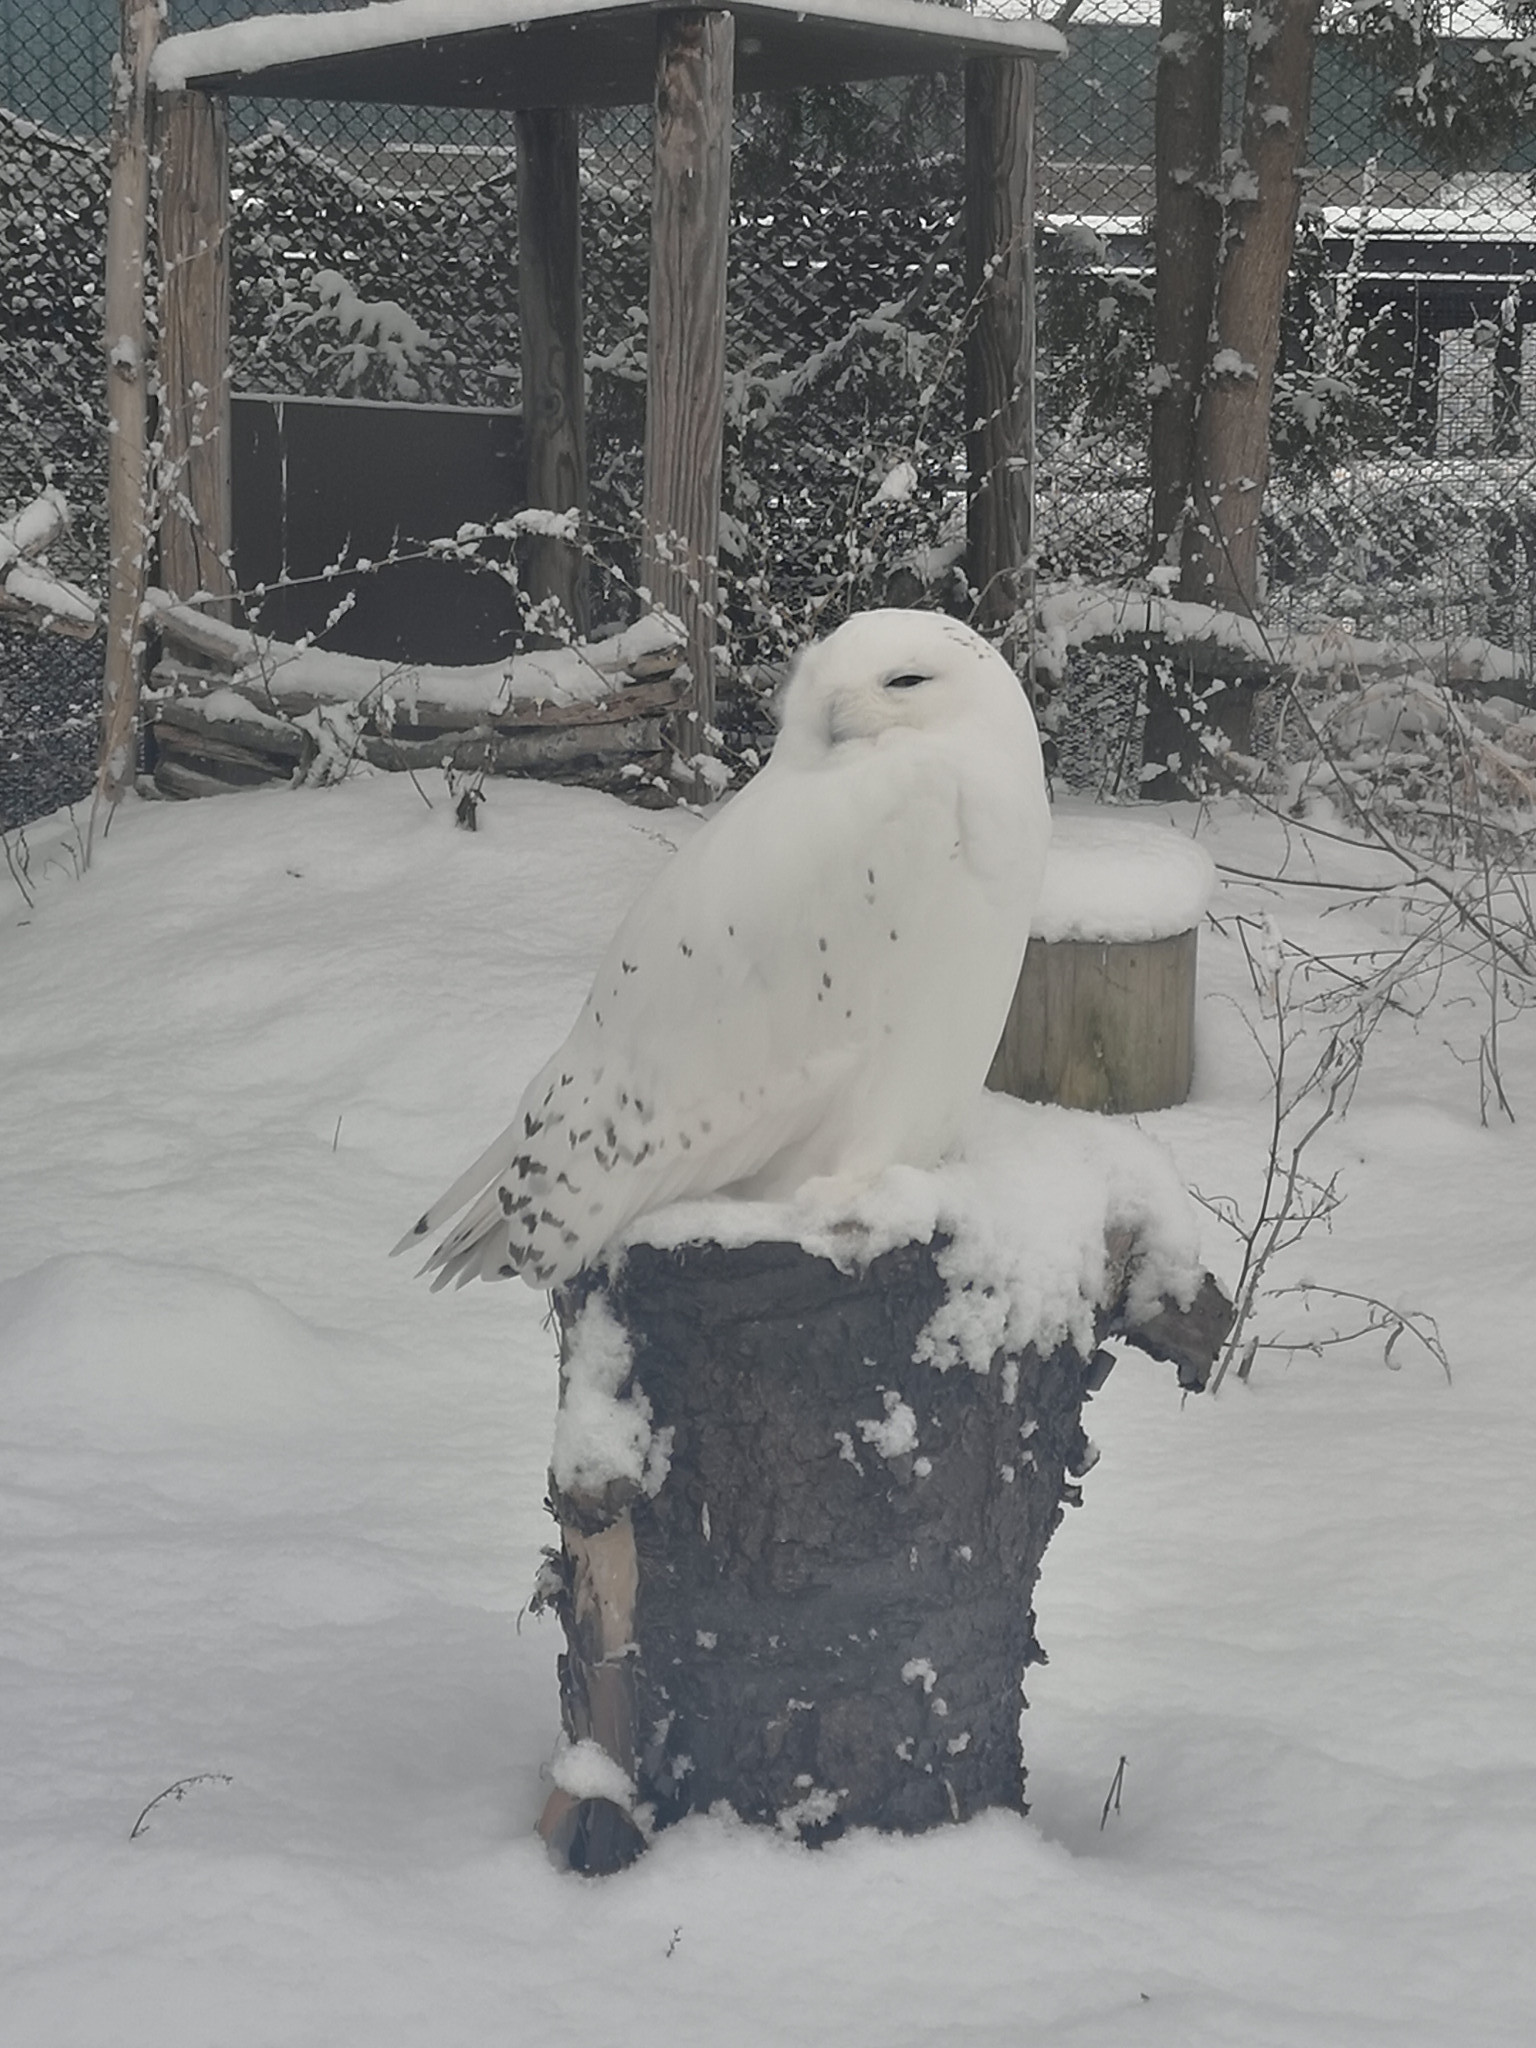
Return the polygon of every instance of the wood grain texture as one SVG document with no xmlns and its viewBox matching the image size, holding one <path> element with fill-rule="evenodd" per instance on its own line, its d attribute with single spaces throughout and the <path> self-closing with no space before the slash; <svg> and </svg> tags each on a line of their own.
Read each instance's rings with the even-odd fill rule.
<svg viewBox="0 0 1536 2048">
<path fill-rule="evenodd" d="M 718 624 L 718 544 L 722 458 L 726 275 L 734 57 L 734 18 L 728 13 L 664 13 L 658 20 L 642 578 L 657 603 L 680 618 L 686 630 L 692 689 L 676 727 L 676 748 L 685 758 L 706 749 L 705 728 L 713 722 Z"/>
<path fill-rule="evenodd" d="M 1130 1113 L 1171 1106 L 1187 1098 L 1193 1079 L 1197 930 L 1141 943 L 1030 940 L 1017 991 L 988 1080 L 989 1087 L 1026 1099 L 1103 1112 Z"/>
<path fill-rule="evenodd" d="M 155 103 L 155 130 L 161 165 L 159 223 L 163 285 L 161 355 L 163 447 L 159 577 L 166 588 L 183 600 L 205 591 L 226 598 L 234 587 L 229 567 L 232 545 L 229 378 L 229 180 L 227 109 L 223 101 L 201 93 L 183 92 L 160 96 Z"/>
<path fill-rule="evenodd" d="M 139 623 L 148 570 L 148 342 L 145 301 L 149 203 L 149 69 L 162 22 L 157 0 L 122 0 L 120 60 L 116 68 L 109 142 L 110 171 L 104 309 L 109 450 L 108 479 L 109 581 L 101 730 L 93 824 L 97 805 L 113 806 L 134 777 L 143 649 Z"/>
<path fill-rule="evenodd" d="M 971 312 L 964 346 L 969 491 L 967 530 L 969 578 L 978 592 L 976 626 L 1022 633 L 1030 606 L 1034 408 L 1034 267 L 1033 260 L 1035 63 L 1027 58 L 974 58 L 965 63 L 966 153 L 965 211 L 967 296 Z"/>
<path fill-rule="evenodd" d="M 1081 1425 L 1084 1405 L 1115 1364 L 1102 1339 L 1120 1333 L 1177 1364 L 1180 1387 L 1203 1387 L 1231 1316 L 1213 1282 L 1188 1312 L 1169 1302 L 1128 1304 L 1144 1249 L 1128 1229 L 1111 1233 L 1091 1344 L 999 1348 L 984 1371 L 946 1369 L 923 1355 L 922 1333 L 954 1297 L 943 1271 L 945 1240 L 900 1244 L 847 1271 L 791 1242 L 630 1248 L 612 1266 L 587 1268 L 555 1294 L 567 1399 L 572 1334 L 595 1298 L 624 1332 L 631 1369 L 618 1398 L 639 1400 L 669 1449 L 652 1481 L 604 1475 L 566 1491 L 552 1473 L 549 1500 L 563 1533 L 535 1597 L 564 1623 L 560 1708 L 568 1740 L 594 1742 L 626 1773 L 656 1830 L 725 1801 L 742 1819 L 815 1844 L 857 1825 L 907 1833 L 950 1825 L 991 1807 L 1025 1811 L 1020 1685 L 1042 1657 L 1032 1599 L 1047 1546 L 1095 1455 Z M 553 1856 L 568 1867 L 616 1870 L 639 1850 L 621 1806 L 555 1793 L 540 1824 Z M 911 1404 L 919 1435 L 880 1443 L 894 1388 Z"/>
<path fill-rule="evenodd" d="M 580 116 L 575 109 L 543 109 L 516 113 L 518 156 L 518 288 L 528 505 L 556 512 L 578 511 L 584 533 L 588 506 L 585 411 L 579 162 Z M 531 542 L 524 584 L 535 606 L 552 600 L 580 636 L 589 624 L 586 567 L 581 547 L 549 536 Z"/>
</svg>

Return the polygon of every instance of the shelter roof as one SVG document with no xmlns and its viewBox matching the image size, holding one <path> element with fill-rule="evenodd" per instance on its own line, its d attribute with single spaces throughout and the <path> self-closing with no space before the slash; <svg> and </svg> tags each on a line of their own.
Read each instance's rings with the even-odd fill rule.
<svg viewBox="0 0 1536 2048">
<path fill-rule="evenodd" d="M 622 105 L 649 102 L 655 89 L 655 17 L 669 10 L 664 0 L 372 0 L 372 4 L 340 11 L 272 13 L 171 36 L 159 46 L 152 76 L 157 87 L 273 97 L 491 108 Z M 1065 53 L 1065 38 L 1038 19 L 974 13 L 928 0 L 743 0 L 729 9 L 736 17 L 735 78 L 738 92 L 773 91 L 934 71 L 972 55 L 1055 57 Z"/>
</svg>

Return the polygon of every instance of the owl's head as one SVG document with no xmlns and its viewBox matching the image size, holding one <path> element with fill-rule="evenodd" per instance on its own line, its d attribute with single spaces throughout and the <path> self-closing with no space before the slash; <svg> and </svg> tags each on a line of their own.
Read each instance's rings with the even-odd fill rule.
<svg viewBox="0 0 1536 2048">
<path fill-rule="evenodd" d="M 1033 719 L 1023 687 L 1001 656 L 968 626 L 941 613 L 883 609 L 857 614 L 801 655 L 786 690 L 782 708 L 782 741 L 794 749 L 829 749 L 849 741 L 870 740 L 896 728 L 936 733 L 984 727 L 1003 737 L 1033 731 Z"/>
</svg>

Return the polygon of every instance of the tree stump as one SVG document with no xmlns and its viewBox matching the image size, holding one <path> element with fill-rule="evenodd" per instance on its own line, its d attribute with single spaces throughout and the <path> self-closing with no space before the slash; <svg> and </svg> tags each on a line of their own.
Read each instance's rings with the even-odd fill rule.
<svg viewBox="0 0 1536 2048">
<path fill-rule="evenodd" d="M 1013 1004 L 988 1079 L 989 1087 L 1028 1100 L 1111 1113 L 1131 1113 L 1168 1107 L 1187 1099 L 1193 1081 L 1198 930 L 1214 883 L 1214 867 L 1201 846 L 1173 830 L 1128 819 L 1123 812 L 1058 810 L 1042 896 Z"/>
<path fill-rule="evenodd" d="M 1081 1427 L 1082 1408 L 1113 1363 L 1101 1348 L 996 1351 L 986 1372 L 937 1361 L 924 1337 L 955 1293 L 942 1271 L 947 1239 L 900 1244 L 851 1272 L 793 1243 L 634 1245 L 611 1270 L 584 1273 L 555 1297 L 562 1330 L 562 1403 L 550 1498 L 563 1534 L 541 1590 L 567 1631 L 560 1676 L 565 1744 L 541 1827 L 555 1860 L 590 1873 L 616 1869 L 640 1853 L 648 1832 L 718 1803 L 814 1845 L 857 1825 L 912 1833 L 996 1806 L 1026 1811 L 1019 1720 L 1025 1671 L 1043 1659 L 1031 1597 L 1046 1545 L 1095 1455 Z M 1187 1312 L 1168 1304 L 1142 1317 L 1137 1342 L 1180 1363 L 1181 1384 L 1201 1387 L 1226 1321 L 1226 1301 L 1209 1280 Z M 1121 1246 L 1114 1295 L 1094 1319 L 1100 1335 L 1124 1328 L 1133 1252 Z"/>
</svg>

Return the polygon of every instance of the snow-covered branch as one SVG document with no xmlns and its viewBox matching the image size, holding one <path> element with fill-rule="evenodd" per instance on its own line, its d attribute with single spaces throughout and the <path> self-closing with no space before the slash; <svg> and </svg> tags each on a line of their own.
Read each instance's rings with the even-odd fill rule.
<svg viewBox="0 0 1536 2048">
<path fill-rule="evenodd" d="M 51 486 L 29 504 L 0 523 L 0 611 L 19 614 L 36 628 L 87 639 L 96 632 L 99 621 L 97 604 L 84 590 L 49 571 L 41 557 L 69 524 L 69 508 L 62 494 Z"/>
<path fill-rule="evenodd" d="M 1050 677 L 1060 680 L 1070 649 L 1129 647 L 1153 653 L 1179 647 L 1196 656 L 1225 656 L 1249 675 L 1308 677 L 1422 676 L 1439 683 L 1467 687 L 1514 682 L 1521 673 L 1516 654 L 1473 634 L 1449 639 L 1367 639 L 1334 622 L 1308 631 L 1266 627 L 1251 616 L 1173 598 L 1155 587 L 1074 583 L 1044 587 L 1038 603 L 1037 663 Z"/>
<path fill-rule="evenodd" d="M 231 688 L 269 708 L 305 712 L 317 706 L 359 706 L 418 725 L 439 726 L 496 721 L 517 704 L 567 707 L 605 702 L 633 682 L 660 680 L 674 671 L 682 654 L 682 628 L 666 612 L 652 612 L 610 639 L 543 650 L 480 666 L 432 666 L 350 655 L 272 639 L 209 616 L 154 590 L 146 602 L 151 621 L 172 649 L 214 665 L 206 683 Z"/>
</svg>

